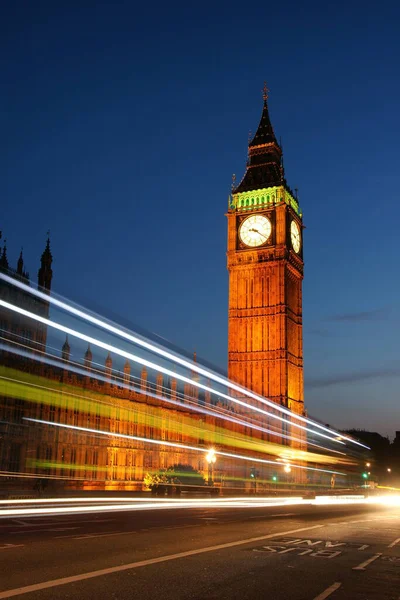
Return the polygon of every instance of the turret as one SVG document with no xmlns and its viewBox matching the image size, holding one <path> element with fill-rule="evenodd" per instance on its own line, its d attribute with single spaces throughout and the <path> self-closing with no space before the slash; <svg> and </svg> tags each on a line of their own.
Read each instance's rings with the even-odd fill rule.
<svg viewBox="0 0 400 600">
<path fill-rule="evenodd" d="M 23 261 L 22 248 L 20 254 L 17 264 L 17 274 L 22 277 L 23 275 Z"/>
<path fill-rule="evenodd" d="M 109 351 L 105 363 L 105 372 L 106 378 L 110 381 L 111 381 L 112 369 L 112 359 L 110 353 Z"/>
<path fill-rule="evenodd" d="M 145 366 L 144 365 L 141 372 L 140 385 L 140 389 L 142 393 L 146 393 L 147 387 L 147 379 L 148 375 L 147 370 Z"/>
<path fill-rule="evenodd" d="M 67 362 L 70 360 L 70 347 L 68 339 L 68 335 L 66 335 L 66 338 L 64 343 L 62 347 L 62 359 Z"/>
<path fill-rule="evenodd" d="M 85 353 L 84 358 L 84 366 L 89 370 L 91 369 L 92 361 L 92 354 L 90 346 L 90 344 L 88 344 L 88 347 Z"/>
<path fill-rule="evenodd" d="M 158 373 L 156 377 L 156 392 L 157 396 L 161 396 L 163 392 L 163 377 L 162 373 Z"/>
<path fill-rule="evenodd" d="M 249 141 L 248 150 L 248 159 L 246 173 L 238 186 L 233 189 L 234 194 L 252 190 L 268 188 L 275 186 L 286 185 L 284 178 L 282 155 L 282 150 L 276 139 L 270 119 L 268 108 L 268 91 L 265 84 L 263 95 L 264 104 L 261 119 L 254 137 Z"/>
<path fill-rule="evenodd" d="M 0 270 L 7 271 L 9 267 L 7 256 L 6 241 L 5 239 L 4 242 L 2 253 L 0 259 Z"/>
<path fill-rule="evenodd" d="M 125 385 L 129 385 L 130 383 L 130 377 L 131 369 L 129 361 L 127 359 L 124 365 L 124 383 Z"/>
<path fill-rule="evenodd" d="M 52 263 L 52 255 L 50 249 L 50 240 L 51 239 L 47 238 L 46 246 L 41 258 L 41 266 L 38 272 L 38 284 L 46 293 L 50 293 L 52 277 L 52 271 L 51 267 Z"/>
</svg>

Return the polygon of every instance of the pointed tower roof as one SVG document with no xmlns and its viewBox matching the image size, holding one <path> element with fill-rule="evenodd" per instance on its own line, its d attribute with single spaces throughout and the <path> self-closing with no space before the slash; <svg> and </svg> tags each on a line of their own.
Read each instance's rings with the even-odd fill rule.
<svg viewBox="0 0 400 600">
<path fill-rule="evenodd" d="M 68 338 L 68 334 L 67 333 L 65 341 L 62 347 L 62 351 L 65 352 L 70 352 L 70 347 Z"/>
<path fill-rule="evenodd" d="M 9 266 L 7 256 L 6 240 L 4 240 L 4 243 L 2 253 L 0 259 L 0 268 L 4 270 L 8 270 Z"/>
<path fill-rule="evenodd" d="M 46 293 L 50 293 L 51 284 L 52 278 L 53 273 L 51 267 L 53 258 L 51 253 L 50 246 L 50 240 L 49 236 L 50 232 L 48 232 L 47 242 L 45 249 L 42 254 L 41 259 L 41 266 L 38 272 L 38 282 L 39 286 L 45 289 Z"/>
<path fill-rule="evenodd" d="M 264 84 L 263 97 L 263 108 L 261 118 L 256 132 L 248 146 L 248 161 L 245 175 L 237 187 L 233 189 L 233 193 L 237 193 L 280 185 L 285 185 L 282 162 L 282 150 L 277 141 L 270 119 L 268 107 L 268 89 Z"/>
<path fill-rule="evenodd" d="M 106 358 L 105 365 L 107 367 L 111 368 L 112 366 L 112 358 L 110 354 L 110 352 L 108 352 L 108 354 Z"/>
<path fill-rule="evenodd" d="M 90 361 L 92 361 L 92 354 L 90 344 L 90 342 L 84 356 L 85 360 Z"/>
<path fill-rule="evenodd" d="M 256 132 L 253 138 L 249 144 L 249 148 L 262 145 L 273 143 L 278 147 L 278 143 L 276 139 L 270 119 L 268 108 L 268 90 L 265 83 L 264 85 L 263 96 L 263 109 L 260 121 Z"/>
<path fill-rule="evenodd" d="M 52 256 L 50 248 L 50 240 L 49 235 L 48 233 L 47 241 L 45 249 L 42 254 L 41 258 L 41 262 L 42 266 L 49 266 L 50 268 L 52 261 Z"/>
<path fill-rule="evenodd" d="M 23 251 L 21 247 L 21 250 L 19 258 L 17 264 L 17 272 L 19 275 L 23 275 Z"/>
</svg>

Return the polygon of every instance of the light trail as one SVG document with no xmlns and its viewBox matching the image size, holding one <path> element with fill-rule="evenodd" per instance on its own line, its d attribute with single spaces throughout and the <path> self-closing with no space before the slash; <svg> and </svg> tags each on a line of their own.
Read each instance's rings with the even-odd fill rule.
<svg viewBox="0 0 400 600">
<path fill-rule="evenodd" d="M 143 499 L 135 498 L 123 499 L 111 498 L 107 500 L 95 498 L 85 501 L 77 498 L 63 499 L 58 498 L 32 501 L 7 501 L 9 506 L 16 506 L 16 508 L 0 508 L 0 518 L 47 516 L 130 511 L 157 510 L 212 508 L 232 509 L 243 508 L 266 508 L 306 506 L 321 506 L 354 505 L 358 504 L 365 505 L 377 505 L 389 507 L 400 507 L 400 496 L 392 497 L 378 496 L 370 498 L 362 496 L 352 495 L 350 496 L 318 496 L 314 499 L 305 499 L 301 497 L 292 497 L 271 499 L 262 497 L 254 498 L 247 497 L 198 499 Z M 22 506 L 21 502 L 25 502 L 26 506 Z M 34 506 L 35 502 L 38 506 Z"/>
<path fill-rule="evenodd" d="M 267 433 L 293 441 L 301 443 L 305 441 L 299 438 L 275 431 L 236 417 L 233 417 L 224 411 L 220 412 L 216 410 L 205 408 L 188 399 L 185 395 L 182 395 L 186 407 L 190 410 L 197 413 L 206 414 L 219 419 L 228 421 L 265 433 Z M 65 365 L 58 359 L 50 359 L 45 356 L 34 356 L 30 352 L 19 349 L 14 354 L 32 359 L 43 364 L 48 364 L 62 369 Z M 166 396 L 161 396 L 147 389 L 145 394 L 157 400 L 182 408 L 182 403 Z M 344 452 L 323 446 L 307 440 L 307 446 L 312 446 L 328 452 L 346 456 Z M 140 384 L 133 386 L 126 384 L 122 381 L 118 381 L 118 385 L 123 388 L 140 394 Z M 87 373 L 84 368 L 79 365 L 76 366 L 70 363 L 67 368 L 72 372 L 82 375 L 86 375 Z M 107 378 L 101 373 L 92 372 L 91 373 L 95 379 L 108 383 Z M 53 388 L 38 386 L 32 383 L 28 384 L 33 387 L 39 387 L 50 392 L 54 392 Z M 8 345 L 0 343 L 0 350 L 9 350 Z M 75 397 L 86 400 L 85 396 L 74 394 Z M 16 380 L 0 376 L 0 379 L 4 379 L 18 382 Z"/>
<path fill-rule="evenodd" d="M 217 395 L 229 401 L 259 413 L 278 420 L 294 427 L 340 444 L 345 445 L 342 439 L 347 439 L 343 436 L 340 436 L 341 439 L 333 438 L 327 435 L 286 419 L 255 406 L 246 403 L 232 396 L 227 395 L 208 386 L 194 380 L 129 352 L 127 352 L 114 346 L 65 326 L 59 323 L 43 317 L 4 301 L 0 299 L 0 305 L 7 309 L 37 321 L 43 324 L 82 340 L 88 343 L 131 360 L 149 368 L 204 390 Z M 332 431 L 324 428 L 327 432 Z"/>
<path fill-rule="evenodd" d="M 334 464 L 340 461 L 342 466 L 346 463 L 351 465 L 351 460 L 319 454 L 313 452 L 281 446 L 275 443 L 250 438 L 239 434 L 233 435 L 231 431 L 218 426 L 214 430 L 206 426 L 200 431 L 207 446 L 215 444 L 215 435 L 219 440 L 218 445 L 231 446 L 257 452 L 276 456 L 283 460 L 312 462 L 321 464 L 330 462 Z M 30 381 L 25 381 L 0 375 L 0 379 L 9 383 L 7 394 L 15 398 L 23 398 L 27 400 L 55 407 L 61 406 L 62 402 L 73 402 L 75 398 L 81 403 L 80 410 L 91 415 L 109 416 L 107 410 L 111 410 L 112 404 L 103 400 L 101 395 L 99 399 L 89 399 L 84 396 L 36 384 Z M 133 422 L 138 426 L 145 426 L 150 418 L 156 430 L 161 430 L 162 424 L 162 416 L 146 412 L 146 404 L 140 404 L 142 410 L 134 409 L 134 421 L 130 420 L 129 415 L 131 411 L 127 408 L 122 409 L 125 414 L 121 414 L 122 422 L 129 423 Z M 185 426 L 188 436 L 197 439 L 199 432 L 198 423 L 193 421 L 189 415 L 185 419 Z M 169 430 L 173 432 L 175 424 L 173 420 L 170 425 Z M 283 448 L 286 456 L 281 456 Z M 19 388 L 26 388 L 26 393 Z M 53 420 L 50 424 L 56 424 Z"/>
<path fill-rule="evenodd" d="M 118 503 L 169 503 L 174 502 L 180 504 L 191 504 L 195 505 L 207 502 L 217 502 L 224 505 L 231 502 L 241 502 L 245 500 L 249 503 L 256 504 L 259 502 L 271 504 L 278 502 L 289 502 L 302 500 L 302 496 L 294 497 L 275 497 L 271 498 L 265 497 L 257 497 L 259 498 L 241 496 L 235 497 L 221 497 L 217 499 L 188 498 L 184 499 L 180 498 L 140 498 L 132 496 L 133 497 L 109 497 L 105 498 L 97 497 L 90 497 L 82 499 L 82 497 L 70 498 L 59 498 L 59 497 L 40 499 L 22 499 L 0 500 L 0 505 L 41 504 L 88 503 L 88 502 L 101 503 L 117 502 Z"/>
<path fill-rule="evenodd" d="M 326 432 L 337 435 L 341 439 L 367 449 L 371 448 L 353 439 L 343 435 L 338 432 L 329 429 L 309 419 L 293 413 L 289 410 L 274 403 L 222 377 L 210 370 L 199 367 L 196 363 L 190 362 L 143 339 L 126 332 L 104 321 L 55 298 L 32 288 L 4 274 L 0 273 L 0 278 L 6 281 L 10 284 L 18 287 L 29 293 L 37 296 L 72 314 L 133 343 L 149 350 L 183 366 L 199 374 L 209 378 L 259 402 L 283 413 L 302 422 L 309 424 L 314 427 Z M 192 380 L 188 380 L 192 384 L 198 383 Z M 232 402 L 233 398 L 225 395 Z M 299 425 L 291 422 L 291 426 Z M 277 415 L 269 415 L 277 418 Z M 254 409 L 257 407 L 250 407 Z"/>
<path fill-rule="evenodd" d="M 36 423 L 79 431 L 116 438 L 127 439 L 158 445 L 190 450 L 207 454 L 210 449 L 196 446 L 190 446 L 185 444 L 181 444 L 164 440 L 158 440 L 125 434 L 102 431 L 102 430 L 76 426 L 27 417 L 23 417 L 24 420 Z M 270 464 L 274 465 L 285 466 L 286 462 L 274 460 L 275 461 L 226 452 L 218 450 L 215 454 L 221 456 L 247 461 L 255 462 L 263 464 Z M 346 473 L 330 470 L 293 464 L 291 462 L 291 467 L 297 469 L 346 476 Z"/>
</svg>

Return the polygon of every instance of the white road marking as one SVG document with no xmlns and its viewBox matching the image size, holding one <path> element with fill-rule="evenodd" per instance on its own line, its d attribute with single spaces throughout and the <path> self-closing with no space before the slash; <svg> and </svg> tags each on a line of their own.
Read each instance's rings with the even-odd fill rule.
<svg viewBox="0 0 400 600">
<path fill-rule="evenodd" d="M 12 524 L 0 525 L 0 529 L 6 528 L 19 527 L 28 527 L 26 526 L 35 527 L 40 527 L 57 526 L 66 523 L 70 524 L 74 523 L 78 524 L 87 523 L 98 523 L 115 521 L 114 517 L 109 519 L 93 519 L 89 520 L 73 519 L 60 520 L 54 521 L 26 522 L 19 520 L 13 520 Z"/>
<path fill-rule="evenodd" d="M 364 550 L 370 546 L 366 544 L 364 544 L 358 548 L 359 551 Z"/>
<path fill-rule="evenodd" d="M 10 598 L 16 596 L 71 583 L 114 573 L 178 559 L 210 552 L 252 543 L 284 535 L 288 535 L 303 531 L 307 531 L 323 527 L 325 526 L 321 524 L 303 528 L 270 534 L 253 538 L 245 539 L 218 545 L 191 550 L 175 554 L 158 557 L 127 564 L 85 573 L 78 575 L 47 581 L 19 588 L 7 590 L 0 593 L 0 599 Z"/>
<path fill-rule="evenodd" d="M 400 538 L 397 538 L 397 539 L 392 542 L 392 543 L 388 545 L 388 548 L 392 548 L 393 547 L 398 543 L 400 542 Z"/>
<path fill-rule="evenodd" d="M 369 522 L 376 520 L 377 519 L 364 519 L 362 520 L 356 520 L 348 522 L 348 524 L 356 524 L 360 523 Z"/>
<path fill-rule="evenodd" d="M 382 554 L 383 553 L 378 553 L 376 554 L 359 565 L 353 568 L 352 570 L 365 570 L 366 566 L 367 566 L 374 561 L 379 558 Z"/>
<path fill-rule="evenodd" d="M 67 527 L 51 528 L 31 530 L 27 530 L 15 531 L 9 532 L 10 535 L 19 535 L 29 533 L 53 532 L 54 532 L 70 530 L 75 530 L 81 528 L 78 526 L 74 527 Z"/>
<path fill-rule="evenodd" d="M 257 515 L 254 517 L 249 517 L 249 519 L 262 519 L 266 517 L 269 519 L 273 517 L 292 517 L 296 516 L 296 513 L 281 513 L 283 514 L 275 515 Z"/>
<path fill-rule="evenodd" d="M 100 537 L 108 535 L 123 535 L 136 534 L 142 531 L 148 531 L 151 529 L 160 529 L 158 530 L 175 529 L 190 528 L 202 526 L 203 525 L 192 524 L 194 525 L 187 525 L 167 527 L 160 528 L 156 527 L 144 530 L 143 529 L 139 529 L 127 531 L 122 531 L 109 533 L 99 534 L 90 534 L 90 533 L 79 536 L 75 534 L 70 535 L 54 536 L 53 540 L 54 539 L 66 539 L 73 538 L 77 540 L 86 539 L 92 537 Z"/>
<path fill-rule="evenodd" d="M 25 545 L 23 544 L 17 544 L 19 545 L 11 544 L 5 544 L 1 546 L 0 545 L 0 550 L 4 550 L 13 548 L 17 547 L 21 547 Z"/>
<path fill-rule="evenodd" d="M 342 585 L 340 582 L 336 582 L 313 599 L 314 600 L 324 600 L 340 587 Z"/>
</svg>

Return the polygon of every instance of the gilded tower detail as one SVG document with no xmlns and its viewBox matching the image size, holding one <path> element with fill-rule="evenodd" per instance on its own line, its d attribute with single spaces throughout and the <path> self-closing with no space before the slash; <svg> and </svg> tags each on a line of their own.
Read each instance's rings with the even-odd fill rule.
<svg viewBox="0 0 400 600">
<path fill-rule="evenodd" d="M 228 377 L 258 394 L 288 408 L 299 414 L 303 413 L 302 293 L 303 263 L 302 216 L 297 199 L 287 184 L 284 173 L 281 148 L 276 139 L 270 120 L 267 101 L 267 91 L 265 87 L 262 116 L 256 133 L 249 143 L 247 168 L 244 176 L 238 185 L 233 187 L 229 201 L 227 263 L 229 274 L 228 363 Z"/>
</svg>

